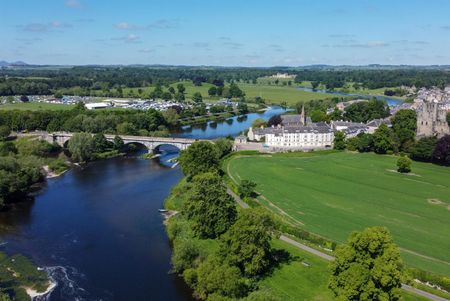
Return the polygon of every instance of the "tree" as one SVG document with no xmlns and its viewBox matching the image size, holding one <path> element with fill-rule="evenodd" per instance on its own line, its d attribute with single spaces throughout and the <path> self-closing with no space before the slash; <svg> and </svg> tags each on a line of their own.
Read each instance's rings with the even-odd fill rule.
<svg viewBox="0 0 450 301">
<path fill-rule="evenodd" d="M 400 256 L 399 248 L 394 243 L 388 230 L 383 227 L 368 228 L 361 232 L 353 232 L 349 238 L 347 244 L 338 247 L 336 251 L 335 259 L 330 265 L 332 274 L 328 285 L 338 300 L 399 300 L 401 296 L 400 292 L 402 276 L 402 262 Z"/>
<path fill-rule="evenodd" d="M 214 86 L 213 86 L 209 88 L 208 91 L 208 95 L 213 96 L 215 96 L 217 93 L 217 88 Z"/>
<path fill-rule="evenodd" d="M 218 170 L 219 164 L 219 155 L 218 151 L 216 147 L 213 143 L 206 141 L 198 141 L 189 146 L 187 149 L 182 151 L 179 158 L 180 165 L 185 175 L 186 175 L 190 178 L 198 174 L 208 172 L 214 171 Z"/>
<path fill-rule="evenodd" d="M 400 145 L 401 150 L 406 151 L 410 150 L 406 148 L 410 145 L 414 142 L 416 133 L 417 125 L 417 116 L 415 111 L 411 110 L 402 110 L 404 109 L 398 111 L 392 119 L 392 129 L 399 139 Z"/>
<path fill-rule="evenodd" d="M 320 84 L 320 82 L 316 81 L 312 81 L 311 84 L 313 90 L 316 90 Z"/>
<path fill-rule="evenodd" d="M 432 136 L 433 137 L 425 137 L 418 140 L 417 142 L 414 146 L 411 152 L 411 157 L 413 160 L 427 162 L 431 162 L 433 158 L 433 153 L 436 147 L 438 140 L 436 137 Z"/>
<path fill-rule="evenodd" d="M 202 96 L 200 92 L 195 92 L 192 97 L 192 100 L 196 103 L 201 103 L 203 100 Z"/>
<path fill-rule="evenodd" d="M 179 116 L 177 112 L 174 108 L 170 108 L 168 109 L 162 113 L 162 114 L 166 121 L 170 126 L 174 126 L 178 125 L 179 120 Z"/>
<path fill-rule="evenodd" d="M 175 94 L 176 92 L 174 87 L 170 86 L 168 89 L 168 90 L 171 94 Z"/>
<path fill-rule="evenodd" d="M 114 149 L 117 150 L 121 150 L 124 146 L 124 142 L 122 138 L 121 137 L 116 135 L 113 140 Z"/>
<path fill-rule="evenodd" d="M 403 173 L 409 173 L 411 170 L 411 160 L 407 157 L 400 157 L 397 161 L 398 172 Z"/>
<path fill-rule="evenodd" d="M 381 124 L 379 128 L 375 130 L 375 131 L 373 135 L 374 151 L 379 154 L 385 154 L 390 151 L 395 152 L 397 151 L 397 144 L 395 135 L 391 129 L 386 125 L 385 124 Z"/>
<path fill-rule="evenodd" d="M 196 272 L 197 282 L 194 293 L 197 297 L 203 300 L 214 300 L 212 296 L 236 298 L 244 296 L 248 289 L 246 285 L 245 279 L 242 278 L 240 271 L 237 267 L 228 264 L 221 261 L 219 257 L 211 254 L 198 268 Z M 222 298 L 217 300 L 223 300 Z"/>
<path fill-rule="evenodd" d="M 24 102 L 29 102 L 29 100 L 28 96 L 24 95 L 23 94 L 20 98 L 21 101 Z"/>
<path fill-rule="evenodd" d="M 179 83 L 178 85 L 177 83 L 177 89 L 178 93 L 183 94 L 184 94 L 186 89 L 183 84 Z"/>
<path fill-rule="evenodd" d="M 239 114 L 242 115 L 247 114 L 249 111 L 247 104 L 243 103 L 244 102 L 239 102 L 237 108 Z"/>
<path fill-rule="evenodd" d="M 183 208 L 183 213 L 192 224 L 192 228 L 195 234 L 201 238 L 216 238 L 227 230 L 234 223 L 237 214 L 236 209 L 236 205 L 232 197 L 228 194 L 220 176 L 215 173 L 208 172 L 195 176 L 192 181 L 193 186 Z"/>
<path fill-rule="evenodd" d="M 82 133 L 75 133 L 71 138 L 68 143 L 68 149 L 71 154 L 72 159 L 79 162 L 86 162 L 92 159 L 94 151 L 94 145 L 92 136 L 88 133 L 80 132 Z"/>
<path fill-rule="evenodd" d="M 326 112 L 325 112 L 321 110 L 317 109 L 313 111 L 312 111 L 310 115 L 312 122 L 319 122 L 326 121 L 328 120 L 328 116 L 327 116 Z"/>
<path fill-rule="evenodd" d="M 358 142 L 357 140 L 357 145 L 356 147 L 359 152 L 369 152 L 373 150 L 373 137 L 371 134 L 365 133 L 361 133 L 357 136 Z"/>
<path fill-rule="evenodd" d="M 450 165 L 450 135 L 446 135 L 438 140 L 435 149 L 433 153 L 433 161 L 436 163 L 446 165 Z"/>
<path fill-rule="evenodd" d="M 136 133 L 136 127 L 130 122 L 122 122 L 116 126 L 116 131 L 118 134 L 125 135 L 135 135 Z"/>
<path fill-rule="evenodd" d="M 109 143 L 103 133 L 98 133 L 93 136 L 93 151 L 97 153 L 101 153 L 106 151 L 108 148 L 110 143 Z"/>
<path fill-rule="evenodd" d="M 277 126 L 282 123 L 282 119 L 280 115 L 276 115 L 272 116 L 268 121 L 267 124 L 268 127 Z"/>
<path fill-rule="evenodd" d="M 4 140 L 10 135 L 11 131 L 12 130 L 8 127 L 10 126 L 5 125 L 1 125 L 0 128 L 0 141 Z"/>
<path fill-rule="evenodd" d="M 256 183 L 250 180 L 241 180 L 240 184 L 238 187 L 238 192 L 241 197 L 251 197 L 254 193 L 254 191 L 257 185 Z"/>
<path fill-rule="evenodd" d="M 57 99 L 62 99 L 63 98 L 63 94 L 59 91 L 57 91 L 54 93 L 54 97 Z"/>
<path fill-rule="evenodd" d="M 257 118 L 259 119 L 255 119 L 252 124 L 252 128 L 256 128 L 265 127 L 267 126 L 267 122 L 263 119 L 261 118 Z"/>
<path fill-rule="evenodd" d="M 161 98 L 166 101 L 170 100 L 171 98 L 172 100 L 172 94 L 170 92 L 166 91 L 161 94 Z"/>
<path fill-rule="evenodd" d="M 346 144 L 345 137 L 346 137 L 345 133 L 341 131 L 337 131 L 334 135 L 334 141 L 333 145 L 334 149 L 339 150 L 345 150 L 346 148 Z"/>
<path fill-rule="evenodd" d="M 264 211 L 257 209 L 248 209 L 241 212 L 237 220 L 221 238 L 221 243 L 219 253 L 224 259 L 224 261 L 232 266 L 237 266 L 244 276 L 251 277 L 260 276 L 267 272 L 270 266 L 270 261 L 272 253 L 270 242 L 272 238 L 271 233 L 274 228 L 274 223 L 270 216 Z"/>
<path fill-rule="evenodd" d="M 450 112 L 448 112 L 446 116 L 447 123 L 450 127 Z"/>
<path fill-rule="evenodd" d="M 222 138 L 217 140 L 216 139 L 215 143 L 219 156 L 219 158 L 222 158 L 228 154 L 232 152 L 233 144 L 231 140 L 224 138 Z"/>
</svg>

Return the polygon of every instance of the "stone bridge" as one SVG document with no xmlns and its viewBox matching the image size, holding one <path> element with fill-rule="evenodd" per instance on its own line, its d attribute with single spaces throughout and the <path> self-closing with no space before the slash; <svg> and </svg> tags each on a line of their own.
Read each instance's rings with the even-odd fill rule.
<svg viewBox="0 0 450 301">
<path fill-rule="evenodd" d="M 121 135 L 116 135 L 121 137 L 125 144 L 135 143 L 144 145 L 148 150 L 149 153 L 153 152 L 158 149 L 159 146 L 164 145 L 170 145 L 175 147 L 180 150 L 184 150 L 188 147 L 194 142 L 199 140 L 182 138 L 162 137 L 134 136 Z M 55 142 L 62 146 L 73 136 L 73 133 L 65 132 L 56 132 L 54 133 L 43 133 L 41 137 L 50 143 Z M 106 140 L 113 142 L 115 135 L 105 134 Z"/>
</svg>

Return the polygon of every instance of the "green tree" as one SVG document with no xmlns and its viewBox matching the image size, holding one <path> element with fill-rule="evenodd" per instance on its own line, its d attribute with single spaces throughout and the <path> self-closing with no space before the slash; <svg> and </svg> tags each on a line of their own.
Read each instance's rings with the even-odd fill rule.
<svg viewBox="0 0 450 301">
<path fill-rule="evenodd" d="M 253 277 L 262 275 L 269 270 L 272 252 L 270 243 L 272 238 L 271 233 L 274 228 L 274 223 L 270 216 L 264 211 L 256 209 L 248 209 L 241 212 L 237 220 L 221 238 L 221 244 L 219 252 L 224 259 L 224 261 L 232 266 L 238 266 L 244 276 Z"/>
<path fill-rule="evenodd" d="M 390 234 L 386 228 L 380 227 L 368 228 L 361 232 L 356 232 L 352 233 L 346 244 L 338 247 L 336 251 L 336 258 L 330 265 L 332 274 L 329 283 L 329 287 L 333 292 L 337 300 L 399 300 L 402 276 L 402 264 L 399 249 L 393 241 Z"/>
<path fill-rule="evenodd" d="M 326 113 L 327 112 L 321 111 L 323 110 L 315 109 L 317 110 L 312 111 L 310 115 L 312 122 L 319 122 L 328 121 L 328 117 Z"/>
<path fill-rule="evenodd" d="M 202 96 L 200 92 L 195 92 L 192 97 L 192 100 L 196 103 L 201 103 L 203 100 Z"/>
<path fill-rule="evenodd" d="M 339 150 L 345 150 L 346 148 L 345 133 L 341 131 L 337 131 L 334 135 L 334 141 L 333 145 L 334 149 Z"/>
<path fill-rule="evenodd" d="M 174 126 L 178 125 L 180 116 L 178 114 L 176 110 L 172 108 L 170 108 L 168 109 L 162 113 L 163 116 L 166 121 L 170 126 Z"/>
<path fill-rule="evenodd" d="M 446 116 L 447 123 L 450 127 L 450 112 L 448 112 Z"/>
<path fill-rule="evenodd" d="M 186 89 L 184 85 L 180 83 L 178 84 L 177 85 L 177 89 L 178 93 L 183 94 L 184 94 Z"/>
<path fill-rule="evenodd" d="M 319 87 L 320 83 L 321 82 L 316 81 L 312 81 L 311 84 L 313 90 L 315 90 Z"/>
<path fill-rule="evenodd" d="M 395 152 L 396 152 L 398 148 L 396 140 L 396 137 L 393 131 L 387 125 L 383 124 L 377 129 L 376 129 L 373 135 L 374 151 L 379 154 L 385 154 L 390 151 Z"/>
<path fill-rule="evenodd" d="M 250 180 L 241 180 L 241 181 L 238 187 L 238 192 L 241 197 L 251 197 L 254 193 L 254 191 L 257 185 L 256 183 Z"/>
<path fill-rule="evenodd" d="M 217 93 L 217 88 L 214 86 L 213 86 L 209 88 L 208 91 L 208 95 L 213 96 L 215 96 Z"/>
<path fill-rule="evenodd" d="M 173 254 L 171 260 L 173 268 L 175 272 L 180 273 L 189 268 L 194 267 L 194 263 L 200 255 L 200 248 L 197 242 L 197 240 L 193 239 L 178 239 L 174 244 L 173 250 Z"/>
<path fill-rule="evenodd" d="M 222 262 L 221 259 L 214 255 L 210 255 L 197 269 L 197 284 L 194 293 L 197 297 L 203 300 L 213 300 L 211 295 L 216 295 L 225 297 L 238 298 L 244 296 L 248 290 L 245 281 L 242 277 L 239 269 L 235 267 Z"/>
<path fill-rule="evenodd" d="M 137 131 L 135 126 L 130 122 L 122 122 L 116 126 L 116 130 L 117 134 L 124 135 L 135 135 Z"/>
<path fill-rule="evenodd" d="M 433 153 L 435 148 L 438 141 L 437 137 L 431 136 L 433 137 L 426 137 L 419 139 L 415 145 L 414 146 L 411 152 L 411 157 L 413 160 L 427 162 L 431 162 L 433 157 Z"/>
<path fill-rule="evenodd" d="M 263 119 L 261 118 L 257 118 L 259 119 L 255 119 L 252 124 L 252 128 L 256 128 L 265 127 L 267 126 L 267 122 Z"/>
<path fill-rule="evenodd" d="M 88 133 L 80 132 L 82 133 L 75 133 L 71 138 L 68 143 L 68 149 L 71 154 L 72 159 L 79 162 L 86 162 L 91 160 L 94 152 L 94 148 L 93 137 Z"/>
<path fill-rule="evenodd" d="M 232 152 L 233 144 L 234 143 L 230 140 L 225 138 L 223 138 L 216 140 L 215 143 L 219 156 L 219 158 L 222 158 L 228 154 Z"/>
<path fill-rule="evenodd" d="M 54 98 L 58 99 L 62 99 L 63 98 L 63 94 L 59 91 L 56 91 L 54 94 Z"/>
<path fill-rule="evenodd" d="M 400 157 L 397 161 L 398 172 L 403 173 L 409 173 L 411 170 L 411 160 L 407 157 Z"/>
<path fill-rule="evenodd" d="M 198 174 L 218 170 L 219 166 L 219 155 L 218 151 L 216 147 L 213 143 L 206 141 L 198 141 L 190 145 L 187 149 L 182 151 L 179 158 L 180 165 L 185 175 L 192 177 Z"/>
<path fill-rule="evenodd" d="M 394 132 L 399 139 L 400 145 L 400 149 L 404 151 L 411 151 L 407 148 L 414 142 L 416 133 L 417 125 L 417 116 L 415 111 L 411 110 L 399 110 L 391 120 L 392 124 L 392 128 Z"/>
<path fill-rule="evenodd" d="M 116 135 L 113 140 L 114 149 L 119 150 L 123 149 L 124 145 L 124 142 L 122 138 L 121 137 Z"/>
<path fill-rule="evenodd" d="M 187 200 L 184 204 L 183 212 L 192 224 L 192 228 L 196 235 L 202 238 L 216 238 L 227 230 L 234 222 L 236 218 L 236 205 L 232 197 L 228 194 L 220 176 L 214 173 L 209 172 L 195 176 L 192 181 L 193 185 Z"/>
<path fill-rule="evenodd" d="M 5 125 L 1 125 L 0 128 L 0 141 L 4 140 L 10 135 L 11 131 L 12 130 L 8 127 L 10 126 Z"/>
<path fill-rule="evenodd" d="M 249 111 L 247 104 L 243 103 L 244 102 L 239 102 L 237 108 L 239 114 L 242 115 L 247 114 Z"/>
<path fill-rule="evenodd" d="M 93 136 L 93 148 L 94 152 L 99 153 L 105 152 L 108 148 L 110 143 L 109 143 L 103 133 L 98 133 Z"/>
</svg>

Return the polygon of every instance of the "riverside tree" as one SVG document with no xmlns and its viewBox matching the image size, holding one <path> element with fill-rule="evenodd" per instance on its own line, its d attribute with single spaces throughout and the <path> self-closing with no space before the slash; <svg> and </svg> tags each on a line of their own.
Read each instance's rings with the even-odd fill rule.
<svg viewBox="0 0 450 301">
<path fill-rule="evenodd" d="M 68 143 L 68 149 L 71 154 L 72 159 L 79 162 L 86 162 L 92 159 L 94 151 L 94 141 L 92 136 L 88 133 L 80 132 L 82 133 L 75 133 L 71 138 Z"/>
<path fill-rule="evenodd" d="M 216 238 L 227 230 L 234 223 L 237 214 L 235 202 L 227 192 L 225 186 L 223 185 L 221 177 L 214 173 L 208 173 L 200 174 L 193 178 L 192 183 L 193 185 L 188 198 L 184 205 L 183 212 L 192 224 L 192 228 L 196 235 L 202 238 Z"/>
<path fill-rule="evenodd" d="M 336 253 L 336 258 L 330 265 L 332 274 L 329 283 L 329 287 L 333 292 L 337 300 L 399 300 L 402 275 L 402 262 L 400 256 L 399 248 L 395 245 L 389 232 L 385 227 L 373 227 L 368 228 L 361 232 L 353 232 L 350 236 L 347 243 L 337 248 Z"/>
<path fill-rule="evenodd" d="M 271 233 L 274 228 L 274 222 L 268 214 L 261 210 L 253 209 L 249 210 L 243 210 L 238 219 L 221 238 L 221 245 L 219 253 L 224 259 L 224 261 L 232 266 L 237 266 L 245 277 L 253 277 L 260 276 L 267 272 L 270 266 L 270 262 L 272 251 L 270 243 L 272 238 Z"/>
<path fill-rule="evenodd" d="M 187 149 L 182 151 L 179 158 L 180 165 L 185 175 L 191 178 L 196 175 L 202 173 L 214 171 L 218 170 L 219 164 L 219 154 L 216 147 L 213 143 L 206 141 L 198 141 L 189 146 Z"/>
</svg>

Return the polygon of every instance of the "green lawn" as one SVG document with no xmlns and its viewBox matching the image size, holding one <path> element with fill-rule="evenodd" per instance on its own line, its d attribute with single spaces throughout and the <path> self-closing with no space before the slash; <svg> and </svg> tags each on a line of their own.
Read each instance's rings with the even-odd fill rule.
<svg viewBox="0 0 450 301">
<path fill-rule="evenodd" d="M 259 156 L 237 157 L 230 160 L 227 169 L 234 180 L 251 179 L 258 184 L 257 191 L 264 196 L 260 201 L 276 212 L 283 212 L 303 224 L 305 229 L 335 241 L 344 242 L 350 233 L 370 226 L 381 225 L 388 227 L 396 241 L 402 249 L 402 257 L 408 265 L 433 272 L 450 276 L 450 197 L 450 169 L 426 163 L 414 162 L 412 166 L 414 175 L 405 175 L 394 172 L 397 157 L 370 154 L 342 153 L 323 154 L 279 154 L 268 157 Z"/>
<path fill-rule="evenodd" d="M 65 110 L 73 108 L 73 106 L 72 105 L 60 104 L 44 103 L 34 102 L 30 102 L 28 103 L 24 103 L 4 104 L 0 104 L 0 110 Z"/>
<path fill-rule="evenodd" d="M 327 287 L 329 275 L 328 262 L 320 258 L 292 246 L 280 240 L 275 240 L 272 245 L 278 249 L 282 249 L 288 251 L 293 259 L 289 263 L 283 264 L 278 268 L 274 272 L 271 276 L 264 279 L 259 283 L 261 288 L 270 290 L 273 294 L 277 296 L 282 300 L 291 301 L 304 300 L 329 301 L 334 300 L 332 293 Z M 421 301 L 426 299 L 403 291 L 403 301 Z"/>
</svg>

